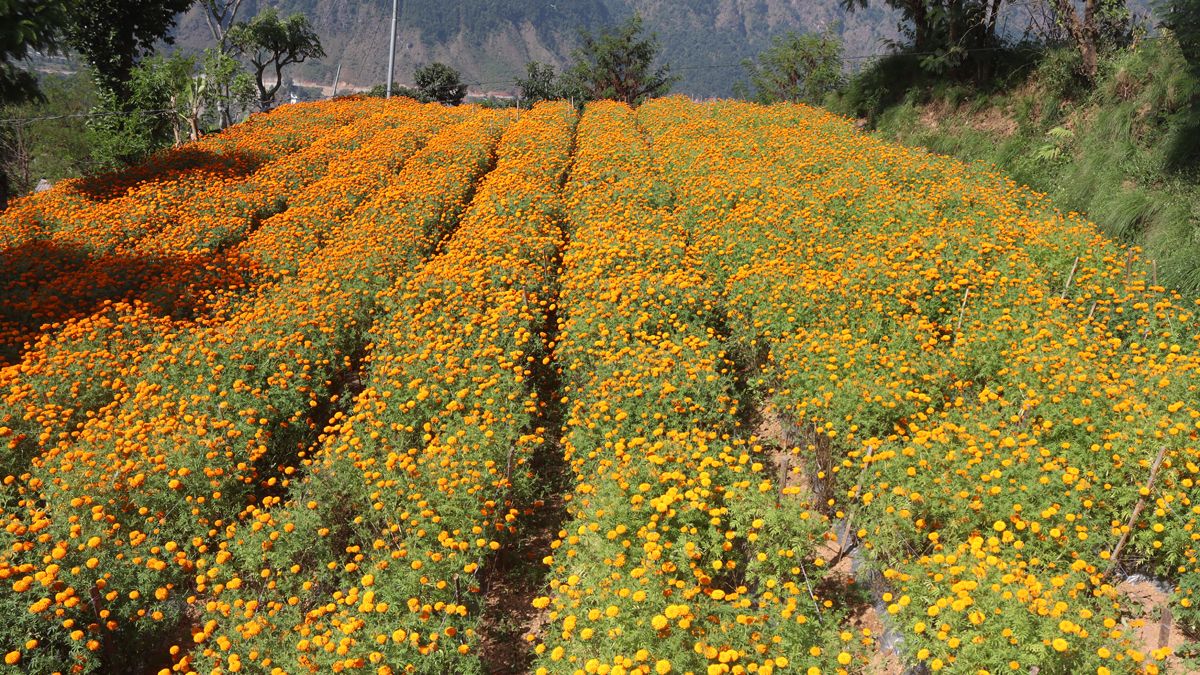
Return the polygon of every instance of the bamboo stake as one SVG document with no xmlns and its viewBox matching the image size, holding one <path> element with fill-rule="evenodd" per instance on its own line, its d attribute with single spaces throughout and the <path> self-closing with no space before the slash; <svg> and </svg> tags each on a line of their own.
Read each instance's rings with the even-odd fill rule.
<svg viewBox="0 0 1200 675">
<path fill-rule="evenodd" d="M 830 569 L 835 566 L 841 561 L 850 550 L 849 544 L 852 533 L 852 526 L 856 511 L 852 511 L 847 518 L 847 522 L 842 539 L 839 545 L 839 550 L 834 559 L 829 564 Z M 864 458 L 864 465 L 860 473 L 854 494 L 856 500 L 862 487 L 867 472 L 870 466 L 870 460 L 873 455 L 874 445 L 868 445 L 867 455 Z"/>
<path fill-rule="evenodd" d="M 806 570 L 802 561 L 799 561 L 799 565 L 803 573 L 805 580 L 807 589 L 816 609 L 816 616 L 819 623 L 823 625 L 823 620 L 821 616 L 821 608 L 812 590 L 811 584 L 807 575 Z"/>
<path fill-rule="evenodd" d="M 1141 496 L 1133 511 L 1128 525 L 1109 556 L 1110 561 L 1109 572 L 1115 565 L 1120 553 L 1135 525 L 1142 509 L 1144 508 L 1149 492 L 1153 487 L 1153 483 L 1163 460 L 1166 450 L 1166 446 L 1162 446 L 1152 466 L 1147 484 L 1147 494 Z"/>
<path fill-rule="evenodd" d="M 1060 299 L 1064 300 L 1074 275 L 1077 269 L 1079 258 L 1080 257 L 1076 256 L 1072 269 L 1060 298 Z"/>
<path fill-rule="evenodd" d="M 960 307 L 960 314 L 956 326 L 956 333 L 960 331 L 964 312 L 965 308 L 969 295 L 969 287 L 965 289 L 963 300 Z"/>
<path fill-rule="evenodd" d="M 1099 300 L 1095 300 L 1097 301 L 1094 301 L 1090 311 L 1089 312 L 1087 319 L 1089 321 L 1091 320 Z"/>
</svg>

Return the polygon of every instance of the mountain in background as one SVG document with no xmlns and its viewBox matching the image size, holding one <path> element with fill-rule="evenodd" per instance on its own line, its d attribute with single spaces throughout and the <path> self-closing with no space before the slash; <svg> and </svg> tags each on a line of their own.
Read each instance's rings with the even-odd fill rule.
<svg viewBox="0 0 1200 675">
<path fill-rule="evenodd" d="M 414 69 L 439 60 L 461 71 L 472 92 L 513 93 L 513 77 L 524 74 L 524 63 L 535 60 L 564 68 L 577 41 L 577 26 L 594 31 L 640 11 L 647 30 L 657 32 L 662 45 L 659 63 L 670 63 L 683 77 L 673 91 L 700 98 L 730 96 L 733 84 L 744 76 L 737 63 L 766 49 L 772 37 L 791 31 L 817 31 L 832 21 L 839 21 L 847 55 L 855 64 L 884 50 L 883 40 L 897 38 L 896 20 L 891 10 L 877 5 L 848 16 L 834 0 L 400 0 L 397 39 L 395 81 L 412 86 Z M 330 87 L 341 64 L 340 87 L 367 88 L 386 81 L 391 0 L 246 0 L 239 11 L 239 19 L 249 21 L 262 7 L 274 6 L 284 15 L 303 12 L 313 23 L 329 56 L 324 59 L 286 68 L 283 74 L 301 85 Z M 196 52 L 214 43 L 198 6 L 182 17 L 175 34 L 179 48 Z"/>
</svg>

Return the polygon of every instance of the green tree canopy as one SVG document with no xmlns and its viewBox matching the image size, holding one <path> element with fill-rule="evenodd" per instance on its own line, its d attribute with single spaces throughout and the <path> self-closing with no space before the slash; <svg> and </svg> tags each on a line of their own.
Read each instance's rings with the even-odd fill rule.
<svg viewBox="0 0 1200 675">
<path fill-rule="evenodd" d="M 743 65 L 755 91 L 753 99 L 765 104 L 781 101 L 819 104 L 827 92 L 834 90 L 842 83 L 842 67 L 843 41 L 837 32 L 838 22 L 832 22 L 819 34 L 810 33 L 801 35 L 789 30 L 786 35 L 773 37 L 769 50 L 760 54 L 756 60 L 744 60 Z M 743 98 L 750 98 L 749 89 L 744 82 L 735 87 L 735 94 Z"/>
<path fill-rule="evenodd" d="M 461 75 L 459 71 L 439 62 L 414 70 L 414 74 L 416 86 L 426 99 L 455 106 L 460 105 L 466 95 L 467 85 L 461 82 Z"/>
<path fill-rule="evenodd" d="M 287 65 L 304 62 L 308 58 L 320 58 L 326 56 L 320 40 L 308 19 L 302 14 L 295 14 L 282 21 L 274 8 L 268 7 L 260 12 L 250 23 L 239 22 L 226 33 L 231 46 L 249 59 L 253 66 L 259 93 L 260 108 L 265 111 L 270 108 L 276 94 L 283 83 L 282 70 Z M 273 70 L 275 77 L 273 85 L 268 88 L 264 82 L 264 75 L 269 67 Z"/>
<path fill-rule="evenodd" d="M 181 73 L 181 68 L 171 65 L 159 55 L 137 63 L 131 72 L 123 94 L 102 86 L 98 87 L 98 103 L 93 111 L 99 113 L 125 113 L 95 117 L 87 120 L 88 138 L 94 161 L 104 168 L 117 169 L 140 162 L 149 155 L 171 144 L 172 114 L 146 113 L 172 107 L 172 94 L 178 85 L 173 80 Z"/>
<path fill-rule="evenodd" d="M 202 7 L 204 16 L 214 39 L 217 43 L 217 49 L 222 54 L 227 54 L 231 50 L 228 33 L 236 24 L 236 16 L 244 0 L 199 0 Z"/>
<path fill-rule="evenodd" d="M 55 50 L 57 46 L 57 33 L 65 23 L 66 17 L 63 0 L 0 0 L 0 105 L 19 104 L 28 101 L 45 101 L 39 90 L 37 79 L 30 73 L 16 66 L 14 61 L 25 59 L 30 50 Z"/>
<path fill-rule="evenodd" d="M 133 93 L 132 77 L 134 69 L 140 59 L 153 53 L 156 42 L 175 44 L 170 32 L 177 22 L 178 15 L 190 8 L 194 0 L 89 0 L 71 6 L 68 20 L 63 33 L 67 44 L 79 53 L 94 68 L 100 86 L 115 93 L 115 102 L 126 107 Z"/>
<path fill-rule="evenodd" d="M 519 94 L 519 99 L 530 104 L 546 100 L 554 100 L 562 98 L 562 89 L 556 80 L 554 66 L 531 61 L 526 64 L 527 78 L 514 78 L 514 82 Z"/>
<path fill-rule="evenodd" d="M 1001 37 L 997 32 L 999 18 L 1003 9 L 1003 0 L 885 0 L 885 4 L 898 12 L 900 16 L 898 27 L 907 43 L 893 45 L 902 51 L 910 51 L 920 55 L 920 66 L 927 71 L 935 73 L 946 73 L 953 77 L 974 76 L 981 85 L 986 85 L 995 54 L 994 48 L 1000 45 Z M 841 0 L 843 8 L 848 12 L 867 8 L 870 0 Z"/>
<path fill-rule="evenodd" d="M 1170 30 L 1179 46 L 1182 54 L 1194 73 L 1200 76 L 1200 0 L 1164 0 L 1154 4 L 1154 9 L 1162 21 L 1162 25 Z"/>
<path fill-rule="evenodd" d="M 680 76 L 671 74 L 669 63 L 652 71 L 651 67 L 660 47 L 657 34 L 653 32 L 647 37 L 641 37 L 643 20 L 640 14 L 635 14 L 620 25 L 602 27 L 598 35 L 594 36 L 583 28 L 579 30 L 581 46 L 570 53 L 574 63 L 563 78 L 563 86 L 567 91 L 578 92 L 585 98 L 591 100 L 607 99 L 621 101 L 636 106 L 648 98 L 666 95 Z"/>
</svg>

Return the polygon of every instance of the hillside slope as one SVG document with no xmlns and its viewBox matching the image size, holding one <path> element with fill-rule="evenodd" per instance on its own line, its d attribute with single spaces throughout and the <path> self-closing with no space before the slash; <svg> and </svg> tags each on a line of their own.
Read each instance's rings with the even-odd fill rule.
<svg viewBox="0 0 1200 675">
<path fill-rule="evenodd" d="M 1159 281 L 1188 295 L 1200 295 L 1200 157 L 1194 152 L 1200 136 L 1200 83 L 1190 76 L 1176 46 L 1168 41 L 1148 40 L 1134 49 L 1103 58 L 1096 87 L 1089 87 L 1077 77 L 1078 54 L 1069 48 L 1013 55 L 1002 65 L 990 91 L 980 91 L 965 83 L 915 80 L 903 74 L 903 59 L 890 58 L 826 102 L 829 108 L 843 114 L 866 117 L 881 137 L 971 162 L 982 161 L 993 165 L 1016 180 L 1050 196 L 1061 210 L 1082 213 L 1110 237 L 1122 243 L 1142 247 Z"/>
<path fill-rule="evenodd" d="M 774 36 L 790 30 L 811 31 L 835 20 L 841 21 L 848 56 L 878 52 L 880 40 L 897 37 L 891 12 L 876 7 L 847 17 L 834 0 L 561 0 L 553 3 L 536 0 L 466 0 L 450 3 L 433 0 L 408 0 L 401 2 L 397 48 L 396 81 L 411 85 L 414 68 L 439 60 L 461 70 L 472 91 L 512 92 L 512 80 L 530 59 L 565 66 L 576 43 L 576 26 L 595 29 L 640 11 L 648 29 L 657 31 L 663 43 L 662 60 L 682 69 L 677 91 L 699 97 L 726 97 L 742 72 L 738 67 L 710 68 L 717 65 L 734 64 L 763 50 Z M 386 0 L 281 0 L 274 2 L 246 0 L 238 17 L 252 18 L 262 6 L 276 6 L 284 15 L 302 11 L 313 21 L 329 56 L 284 71 L 299 83 L 330 86 L 340 63 L 342 85 L 367 87 L 384 81 L 388 55 L 388 26 L 392 4 Z M 208 27 L 198 9 L 191 10 L 181 21 L 176 36 L 183 49 L 197 50 L 213 44 Z"/>
</svg>

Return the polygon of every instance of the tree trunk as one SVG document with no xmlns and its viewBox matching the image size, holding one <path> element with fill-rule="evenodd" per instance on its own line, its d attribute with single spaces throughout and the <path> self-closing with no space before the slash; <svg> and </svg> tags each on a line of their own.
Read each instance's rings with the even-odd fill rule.
<svg viewBox="0 0 1200 675">
<path fill-rule="evenodd" d="M 1084 74 L 1090 81 L 1094 81 L 1097 75 L 1098 67 L 1097 40 L 1098 32 L 1095 21 L 1096 0 L 1085 0 L 1085 8 L 1084 17 L 1082 22 L 1075 10 L 1072 0 L 1053 0 L 1056 11 L 1061 16 L 1067 31 L 1079 49 L 1082 57 Z"/>
</svg>

